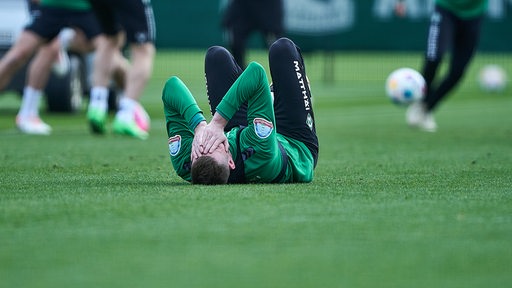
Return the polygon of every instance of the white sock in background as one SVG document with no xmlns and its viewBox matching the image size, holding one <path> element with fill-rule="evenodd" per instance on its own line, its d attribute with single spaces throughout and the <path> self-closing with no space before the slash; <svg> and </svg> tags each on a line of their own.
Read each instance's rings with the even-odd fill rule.
<svg viewBox="0 0 512 288">
<path fill-rule="evenodd" d="M 122 95 L 119 101 L 119 109 L 116 115 L 116 118 L 124 122 L 133 121 L 134 116 L 133 115 L 133 111 L 138 102 L 132 99 L 128 98 L 123 95 Z"/>
<path fill-rule="evenodd" d="M 28 86 L 24 88 L 21 106 L 18 113 L 18 117 L 23 118 L 28 118 L 39 117 L 39 108 L 40 102 L 42 95 L 42 90 L 37 90 Z"/>
<path fill-rule="evenodd" d="M 108 108 L 108 100 L 109 92 L 108 88 L 104 87 L 100 87 L 98 86 L 91 89 L 89 105 L 89 109 L 93 108 L 97 109 L 101 109 L 101 110 L 106 112 Z"/>
</svg>

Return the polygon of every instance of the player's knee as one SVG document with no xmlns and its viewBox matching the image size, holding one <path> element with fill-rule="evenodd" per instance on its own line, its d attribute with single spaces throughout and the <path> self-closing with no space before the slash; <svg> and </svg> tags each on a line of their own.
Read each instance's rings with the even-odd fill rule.
<svg viewBox="0 0 512 288">
<path fill-rule="evenodd" d="M 211 46 L 207 51 L 205 57 L 205 61 L 210 62 L 214 62 L 221 61 L 223 62 L 231 58 L 231 55 L 229 51 L 225 48 L 221 46 Z"/>
<path fill-rule="evenodd" d="M 284 53 L 289 53 L 289 51 L 292 51 L 296 49 L 296 46 L 289 38 L 283 37 L 278 39 L 270 46 L 269 53 L 271 55 L 281 55 Z"/>
</svg>

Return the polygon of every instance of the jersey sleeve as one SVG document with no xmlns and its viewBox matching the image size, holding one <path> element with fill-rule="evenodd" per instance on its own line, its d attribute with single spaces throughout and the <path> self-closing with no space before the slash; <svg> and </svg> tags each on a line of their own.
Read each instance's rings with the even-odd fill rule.
<svg viewBox="0 0 512 288">
<path fill-rule="evenodd" d="M 166 120 L 166 130 L 169 138 L 168 141 L 169 151 L 173 167 L 178 175 L 186 181 L 190 181 L 190 165 L 191 145 L 193 140 L 195 127 L 205 119 L 204 115 L 187 86 L 177 77 L 172 77 L 165 84 L 162 94 L 162 99 L 164 106 L 164 112 Z"/>
<path fill-rule="evenodd" d="M 179 78 L 174 76 L 167 81 L 163 91 L 162 100 L 164 103 L 164 111 L 167 122 L 167 126 L 178 120 L 192 132 L 200 122 L 205 120 L 202 110 L 198 106 L 196 101 L 188 88 Z"/>
<path fill-rule="evenodd" d="M 258 118 L 274 123 L 274 117 L 272 98 L 266 73 L 263 67 L 259 64 L 252 61 L 240 76 L 230 88 L 219 104 L 216 111 L 222 115 L 225 119 L 229 121 L 244 102 L 248 102 L 248 113 L 247 117 L 248 123 L 253 123 L 254 119 Z"/>
</svg>

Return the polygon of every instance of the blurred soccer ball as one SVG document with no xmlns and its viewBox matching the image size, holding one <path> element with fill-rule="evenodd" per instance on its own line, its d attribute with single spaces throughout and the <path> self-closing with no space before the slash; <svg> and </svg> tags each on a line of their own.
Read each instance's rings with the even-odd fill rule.
<svg viewBox="0 0 512 288">
<path fill-rule="evenodd" d="M 424 79 L 421 74 L 417 71 L 411 68 L 404 67 L 393 71 L 387 78 L 385 87 L 387 96 L 390 98 L 393 103 L 401 105 L 407 105 L 414 102 L 421 100 L 424 96 L 426 88 L 426 84 Z"/>
<path fill-rule="evenodd" d="M 507 81 L 507 75 L 504 69 L 498 65 L 490 64 L 483 67 L 480 71 L 478 78 L 479 84 L 481 88 L 485 91 L 492 92 L 497 92 L 502 91 L 506 87 Z"/>
<path fill-rule="evenodd" d="M 147 132 L 149 131 L 150 127 L 150 122 L 151 122 L 150 118 L 148 114 L 143 107 L 143 106 L 138 103 L 137 104 L 134 109 L 134 119 L 138 127 L 143 130 Z"/>
</svg>

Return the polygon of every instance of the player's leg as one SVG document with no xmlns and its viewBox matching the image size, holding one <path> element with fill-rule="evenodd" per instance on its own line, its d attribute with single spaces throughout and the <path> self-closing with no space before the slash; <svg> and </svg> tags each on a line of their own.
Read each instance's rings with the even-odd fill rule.
<svg viewBox="0 0 512 288">
<path fill-rule="evenodd" d="M 119 100 L 119 109 L 116 114 L 113 126 L 114 133 L 132 136 L 143 139 L 148 136 L 146 131 L 137 125 L 136 114 L 136 110 L 142 108 L 139 102 L 145 87 L 152 73 L 155 50 L 154 41 L 156 36 L 155 32 L 154 17 L 150 1 L 140 0 L 133 0 L 129 1 L 112 1 L 115 12 L 119 19 L 122 26 L 126 33 L 126 39 L 129 44 L 131 65 L 126 78 L 126 87 Z"/>
<path fill-rule="evenodd" d="M 428 108 L 432 110 L 437 106 L 460 81 L 464 74 L 467 66 L 475 53 L 480 33 L 480 25 L 481 19 L 466 20 L 459 23 L 457 29 L 458 31 L 454 38 L 450 64 L 448 73 L 429 100 L 428 104 L 429 104 Z"/>
<path fill-rule="evenodd" d="M 440 7 L 437 6 L 431 18 L 430 23 L 427 41 L 427 45 L 425 54 L 423 70 L 422 74 L 426 82 L 426 94 L 423 102 L 427 111 L 432 111 L 435 105 L 437 95 L 437 86 L 432 85 L 438 73 L 439 67 L 450 45 L 453 45 L 454 40 L 455 26 L 456 25 L 454 15 Z"/>
<path fill-rule="evenodd" d="M 153 61 L 155 53 L 155 48 L 154 43 L 156 35 L 156 30 L 153 12 L 150 1 L 140 0 L 133 0 L 129 1 L 118 1 L 115 7 L 120 19 L 122 27 L 126 30 L 126 39 L 129 44 L 131 64 L 131 68 L 128 72 L 125 93 L 127 98 L 138 101 L 142 95 L 143 90 L 152 74 L 153 65 Z"/>
<path fill-rule="evenodd" d="M 31 62 L 27 72 L 27 80 L 23 95 L 21 106 L 17 116 L 16 123 L 18 127 L 22 132 L 32 134 L 50 134 L 51 128 L 39 118 L 39 113 L 40 101 L 42 97 L 43 91 L 48 81 L 51 71 L 52 66 L 55 62 L 60 52 L 62 45 L 62 41 L 71 41 L 60 36 L 59 32 L 69 23 L 68 20 L 76 18 L 72 11 L 65 9 L 49 9 L 43 8 L 32 11 L 33 22 L 26 28 L 23 34 L 32 33 L 39 37 L 38 43 L 42 43 L 46 39 L 53 39 L 51 42 L 41 47 L 36 55 Z M 29 44 L 22 38 L 23 45 L 29 45 L 30 49 L 34 48 L 36 44 Z M 66 73 L 65 68 L 62 72 Z"/>
<path fill-rule="evenodd" d="M 119 44 L 119 34 L 122 29 L 120 25 L 117 21 L 115 11 L 108 1 L 94 0 L 89 1 L 102 30 L 102 34 L 97 36 L 93 40 L 95 51 L 93 62 L 92 85 L 90 92 L 90 97 L 87 112 L 87 120 L 92 132 L 98 134 L 102 134 L 106 132 L 106 124 L 108 109 L 109 86 L 114 68 L 112 60 L 113 59 Z"/>
<path fill-rule="evenodd" d="M 0 89 L 4 89 L 11 80 L 14 74 L 27 62 L 37 49 L 44 40 L 44 39 L 39 36 L 32 31 L 25 30 L 21 34 L 15 43 L 4 56 L 0 59 Z"/>
<path fill-rule="evenodd" d="M 54 21 L 59 11 L 55 11 L 46 9 L 42 9 L 37 13 L 33 13 L 33 20 L 30 25 L 26 27 L 16 42 L 2 59 L 0 62 L 0 88 L 3 88 L 11 79 L 15 72 L 19 70 L 30 58 L 46 39 L 51 39 L 59 32 L 59 22 Z M 41 50 L 42 54 L 36 57 L 35 62 L 29 69 L 27 79 L 30 80 L 31 74 L 40 78 L 40 84 L 36 83 L 35 87 L 26 87 L 24 90 L 21 106 L 16 118 L 16 125 L 22 132 L 32 134 L 49 134 L 52 129 L 39 118 L 39 107 L 42 96 L 42 89 L 48 78 L 49 70 L 39 70 L 38 63 L 44 66 L 50 61 L 53 63 L 55 57 L 47 54 L 51 50 Z"/>
<path fill-rule="evenodd" d="M 117 47 L 116 42 L 113 38 L 102 35 L 98 37 L 94 40 L 96 48 L 95 56 L 93 62 L 93 68 L 92 87 L 90 92 L 90 96 L 87 114 L 87 117 L 92 133 L 102 134 L 106 132 L 106 122 L 108 106 L 108 99 L 110 79 L 113 69 L 113 63 L 109 60 L 114 57 Z"/>
<path fill-rule="evenodd" d="M 273 83 L 274 99 L 274 106 L 277 132 L 285 136 L 293 138 L 302 141 L 310 150 L 314 158 L 316 166 L 318 155 L 318 139 L 316 133 L 313 108 L 311 101 L 311 93 L 306 74 L 305 65 L 300 50 L 290 39 L 284 38 L 280 38 L 270 46 L 269 57 L 269 64 Z"/>
<path fill-rule="evenodd" d="M 41 47 L 30 63 L 27 73 L 27 81 L 23 91 L 23 95 L 20 108 L 16 118 L 16 125 L 21 132 L 28 134 L 43 135 L 47 135 L 51 133 L 51 127 L 42 121 L 39 115 L 39 109 L 44 89 L 50 76 L 52 66 L 55 62 L 59 53 L 59 44 L 57 39 Z"/>
<path fill-rule="evenodd" d="M 443 9 L 436 6 L 430 20 L 430 24 L 427 39 L 427 45 L 425 53 L 422 74 L 426 82 L 426 93 L 424 98 L 420 102 L 412 103 L 408 108 L 406 114 L 406 121 L 409 126 L 419 128 L 429 132 L 433 132 L 437 130 L 437 126 L 432 113 L 437 92 L 438 89 L 433 84 L 438 72 L 440 65 L 447 50 L 452 41 L 454 30 L 454 15 Z"/>
<path fill-rule="evenodd" d="M 93 49 L 88 45 L 83 32 L 72 30 L 74 32 L 69 32 L 72 28 L 65 28 L 49 43 L 40 47 L 36 55 L 32 60 L 28 68 L 26 85 L 23 91 L 23 95 L 20 109 L 17 115 L 16 122 L 19 130 L 28 134 L 38 134 L 45 135 L 50 134 L 51 130 L 50 126 L 42 121 L 39 115 L 39 109 L 44 89 L 46 86 L 51 73 L 52 68 L 59 76 L 66 74 L 69 69 L 69 62 L 66 69 L 66 64 L 62 64 L 62 52 L 67 58 L 67 48 L 72 44 L 79 49 L 77 52 L 85 53 Z M 56 71 L 56 63 L 60 63 L 58 68 L 59 72 Z M 72 15 L 71 19 L 77 19 L 76 15 Z M 89 46 L 89 50 L 85 49 Z M 69 43 L 62 43 L 64 41 Z"/>
<path fill-rule="evenodd" d="M 20 35 L 14 44 L 0 60 L 0 90 L 9 84 L 14 75 L 30 58 L 44 41 L 43 37 L 33 29 L 35 25 L 42 26 L 38 23 L 41 22 L 40 15 L 43 15 L 40 9 L 39 4 L 32 1 L 27 1 L 29 5 L 29 10 L 31 18 L 31 24 L 25 28 L 25 29 Z"/>
<path fill-rule="evenodd" d="M 205 74 L 208 100 L 209 102 L 211 114 L 214 114 L 217 106 L 220 102 L 226 93 L 243 71 L 242 70 L 228 50 L 223 47 L 217 46 L 213 46 L 207 50 L 205 58 Z M 237 126 L 247 126 L 247 104 L 244 104 L 227 124 L 224 130 L 228 131 Z"/>
</svg>

